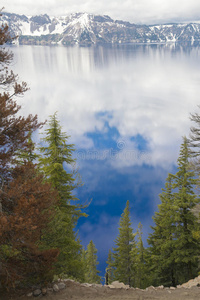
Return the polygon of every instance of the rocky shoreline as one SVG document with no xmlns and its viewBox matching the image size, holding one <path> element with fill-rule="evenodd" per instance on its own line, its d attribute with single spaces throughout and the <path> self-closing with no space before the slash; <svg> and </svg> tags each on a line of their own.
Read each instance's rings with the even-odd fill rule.
<svg viewBox="0 0 200 300">
<path fill-rule="evenodd" d="M 30 298 L 33 297 L 45 296 L 50 294 L 54 294 L 65 289 L 70 286 L 74 285 L 74 289 L 83 287 L 87 288 L 108 289 L 120 289 L 127 290 L 148 292 L 149 291 L 156 291 L 165 290 L 170 292 L 170 291 L 178 289 L 190 289 L 194 287 L 199 287 L 200 285 L 200 276 L 196 277 L 196 278 L 176 287 L 165 287 L 162 285 L 157 287 L 151 286 L 143 290 L 138 288 L 133 288 L 118 281 L 114 281 L 112 284 L 108 285 L 94 284 L 84 283 L 80 283 L 70 279 L 59 279 L 58 281 L 54 282 L 46 287 L 43 287 L 39 286 L 31 289 L 33 290 L 29 292 L 25 295 Z"/>
</svg>

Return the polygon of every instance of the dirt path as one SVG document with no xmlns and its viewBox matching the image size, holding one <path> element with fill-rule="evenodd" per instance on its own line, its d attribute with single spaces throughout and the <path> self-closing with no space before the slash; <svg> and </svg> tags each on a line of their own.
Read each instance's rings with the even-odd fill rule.
<svg viewBox="0 0 200 300">
<path fill-rule="evenodd" d="M 101 290 L 97 289 L 87 288 L 87 290 L 81 290 L 72 292 L 67 289 L 61 293 L 56 295 L 50 295 L 44 299 L 53 300 L 66 300 L 70 299 L 77 300 L 131 300 L 184 300 L 200 300 L 200 289 L 196 287 L 189 290 L 182 289 L 170 290 L 165 290 L 167 289 L 156 291 L 144 291 L 131 289 L 129 290 L 101 288 Z"/>
<path fill-rule="evenodd" d="M 46 296 L 32 297 L 22 296 L 18 297 L 15 295 L 0 295 L 0 300 L 30 300 L 34 299 L 55 300 L 102 300 L 164 300 L 200 300 L 200 287 L 195 287 L 188 289 L 182 288 L 173 290 L 169 289 L 164 289 L 156 290 L 152 288 L 148 288 L 147 290 L 131 289 L 126 290 L 124 289 L 113 289 L 106 287 L 97 287 L 99 286 L 91 287 L 86 287 L 78 283 L 74 282 L 69 282 L 66 284 L 66 288 L 56 293 L 54 292 L 49 292 Z"/>
</svg>

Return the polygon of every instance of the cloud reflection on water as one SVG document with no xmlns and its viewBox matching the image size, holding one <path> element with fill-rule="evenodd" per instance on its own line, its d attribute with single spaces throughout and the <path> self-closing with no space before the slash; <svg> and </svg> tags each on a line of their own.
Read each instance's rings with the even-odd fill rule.
<svg viewBox="0 0 200 300">
<path fill-rule="evenodd" d="M 195 48 L 189 53 L 179 49 L 176 53 L 175 49 L 170 50 L 169 46 L 142 46 L 84 48 L 44 47 L 31 47 L 27 46 L 14 48 L 16 63 L 15 65 L 20 77 L 28 81 L 31 90 L 26 96 L 27 105 L 24 110 L 39 114 L 40 120 L 45 118 L 57 111 L 64 127 L 72 136 L 73 140 L 78 147 L 89 148 L 93 147 L 93 140 L 86 136 L 88 132 L 100 132 L 104 134 L 106 121 L 110 128 L 116 128 L 122 138 L 128 141 L 138 134 L 148 141 L 151 157 L 151 165 L 174 163 L 177 157 L 177 149 L 176 145 L 180 143 L 182 134 L 188 134 L 189 122 L 189 113 L 195 110 L 198 103 L 200 75 L 198 65 L 199 49 Z M 102 117 L 97 117 L 100 113 L 105 111 L 108 113 Z"/>
<path fill-rule="evenodd" d="M 136 220 L 146 224 L 144 230 L 146 236 L 149 229 L 147 225 L 151 223 L 151 217 L 158 203 L 158 195 L 163 187 L 167 172 L 174 170 L 179 151 L 182 135 L 188 135 L 190 125 L 189 113 L 196 111 L 199 103 L 200 87 L 200 74 L 199 70 L 200 58 L 200 47 L 177 47 L 173 45 L 136 45 L 82 48 L 76 47 L 53 47 L 27 46 L 13 47 L 15 62 L 13 67 L 22 79 L 28 82 L 31 89 L 26 95 L 24 99 L 19 99 L 25 113 L 37 114 L 42 121 L 57 110 L 64 131 L 71 135 L 70 142 L 75 143 L 77 151 L 76 156 L 85 187 L 77 192 L 80 198 L 94 198 L 88 210 L 91 219 L 81 221 L 80 230 L 84 243 L 88 243 L 91 237 L 104 253 L 110 244 L 110 240 L 116 231 L 118 220 L 128 198 L 132 203 L 132 214 L 135 226 Z M 102 222 L 103 215 L 110 219 L 109 223 Z M 109 242 L 102 245 L 102 239 Z"/>
</svg>

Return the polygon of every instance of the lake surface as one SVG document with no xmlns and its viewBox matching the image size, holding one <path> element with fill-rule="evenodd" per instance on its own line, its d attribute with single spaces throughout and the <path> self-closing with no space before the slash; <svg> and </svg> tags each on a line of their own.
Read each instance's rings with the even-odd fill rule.
<svg viewBox="0 0 200 300">
<path fill-rule="evenodd" d="M 79 231 L 82 242 L 86 246 L 92 238 L 97 248 L 100 264 L 99 269 L 103 272 L 109 248 L 113 247 L 113 242 L 118 233 L 118 222 L 127 200 L 130 201 L 133 226 L 136 231 L 138 223 L 142 221 L 145 240 L 152 224 L 152 216 L 157 208 L 159 201 L 159 194 L 164 186 L 168 172 L 176 172 L 176 164 L 183 135 L 188 135 L 191 124 L 189 114 L 199 110 L 196 106 L 200 104 L 200 48 L 197 44 L 193 46 L 168 44 L 166 45 L 123 45 L 119 46 L 79 47 L 17 46 L 10 48 L 14 53 L 14 61 L 11 68 L 19 75 L 20 79 L 26 81 L 30 88 L 23 98 L 18 99 L 24 114 L 38 114 L 39 120 L 43 121 L 57 111 L 64 131 L 71 136 L 69 143 L 74 143 L 77 149 L 75 155 L 82 179 L 85 185 L 76 192 L 82 202 L 93 199 L 91 204 L 86 211 L 90 216 L 86 219 L 79 220 Z"/>
</svg>

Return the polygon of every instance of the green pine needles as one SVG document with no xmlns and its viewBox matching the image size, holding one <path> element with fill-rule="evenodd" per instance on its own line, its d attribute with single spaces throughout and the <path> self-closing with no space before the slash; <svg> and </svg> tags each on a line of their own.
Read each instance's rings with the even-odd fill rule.
<svg viewBox="0 0 200 300">
<path fill-rule="evenodd" d="M 175 175 L 169 174 L 166 183 L 165 188 L 160 196 L 161 203 L 158 207 L 159 211 L 155 213 L 154 220 L 155 226 L 152 227 L 153 232 L 149 236 L 148 242 L 150 246 L 150 252 L 152 264 L 153 283 L 156 285 L 163 284 L 167 286 L 181 284 L 198 275 L 198 259 L 200 247 L 198 235 L 194 234 L 200 229 L 197 217 L 194 215 L 193 210 L 200 201 L 194 191 L 194 188 L 197 183 L 194 172 L 189 169 L 189 154 L 187 141 L 185 137 L 181 146 L 180 153 L 178 160 L 178 170 Z"/>
<path fill-rule="evenodd" d="M 41 140 L 44 142 L 45 146 L 40 147 L 40 151 L 42 155 L 39 160 L 41 170 L 43 171 L 47 179 L 58 192 L 63 205 L 69 204 L 69 201 L 74 199 L 72 192 L 75 187 L 75 179 L 73 176 L 72 172 L 67 172 L 66 169 L 73 165 L 75 161 L 72 156 L 75 149 L 73 144 L 68 144 L 69 136 L 62 132 L 62 129 L 55 113 L 54 115 L 50 116 L 50 120 L 48 123 L 48 127 L 45 131 L 45 137 Z"/>
<path fill-rule="evenodd" d="M 77 187 L 76 180 L 74 173 L 71 167 L 76 163 L 72 156 L 74 151 L 74 145 L 68 143 L 69 136 L 62 132 L 56 113 L 49 118 L 48 127 L 45 131 L 45 136 L 42 140 L 44 144 L 40 149 L 41 155 L 39 159 L 39 163 L 40 169 L 46 177 L 46 179 L 58 193 L 59 200 L 56 209 L 56 213 L 53 220 L 49 225 L 49 231 L 46 232 L 43 237 L 43 243 L 45 243 L 47 248 L 58 248 L 60 252 L 59 256 L 55 265 L 56 273 L 68 275 L 70 277 L 78 278 L 82 280 L 84 275 L 81 259 L 81 249 L 82 247 L 75 232 L 75 227 L 78 217 L 80 217 L 81 213 L 79 205 L 70 202 L 78 199 L 72 193 L 75 187 Z"/>
<path fill-rule="evenodd" d="M 134 270 L 132 253 L 135 249 L 136 248 L 135 239 L 135 235 L 133 234 L 133 230 L 131 226 L 130 215 L 129 201 L 127 201 L 126 206 L 122 215 L 120 219 L 119 226 L 119 234 L 116 240 L 115 241 L 115 245 L 117 245 L 113 248 L 114 254 L 113 252 L 114 264 L 114 278 L 119 281 L 129 285 L 133 285 Z"/>
<path fill-rule="evenodd" d="M 97 267 L 99 263 L 97 260 L 97 250 L 92 240 L 91 240 L 87 247 L 86 252 L 84 249 L 83 252 L 83 257 L 85 269 L 85 281 L 88 283 L 93 283 L 100 284 L 101 280 L 101 278 L 99 275 L 100 272 L 97 269 Z"/>
</svg>

